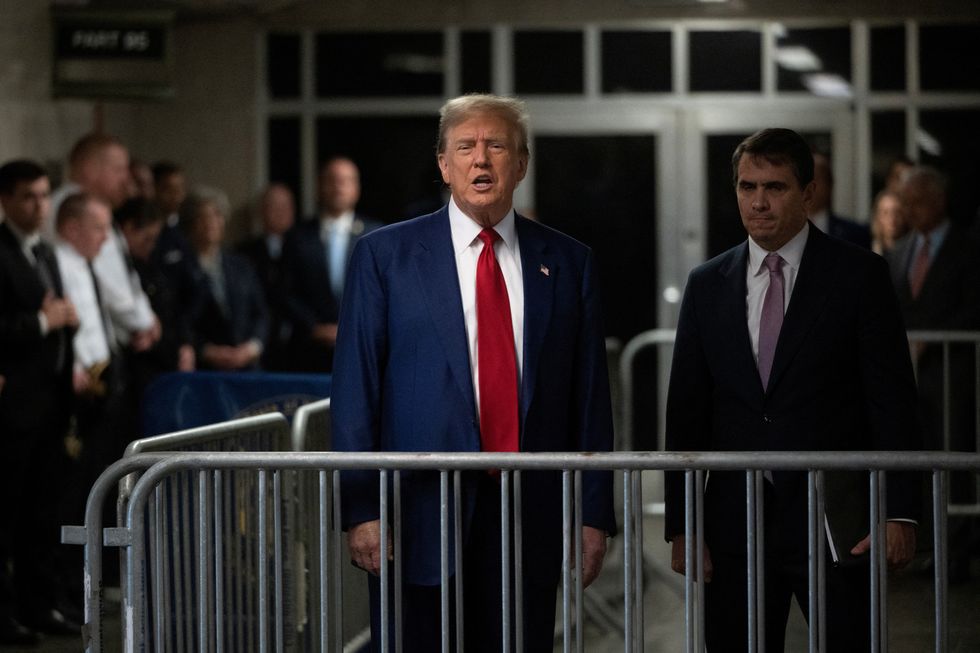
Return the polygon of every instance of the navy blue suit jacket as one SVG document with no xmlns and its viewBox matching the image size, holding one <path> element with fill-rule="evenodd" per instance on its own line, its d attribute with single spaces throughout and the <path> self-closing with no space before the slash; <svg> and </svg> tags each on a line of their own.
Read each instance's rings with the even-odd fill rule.
<svg viewBox="0 0 980 653">
<path fill-rule="evenodd" d="M 435 213 L 386 227 L 361 238 L 353 253 L 341 313 L 332 387 L 333 439 L 338 451 L 480 451 L 480 437 L 460 291 L 447 208 Z M 520 451 L 610 451 L 613 437 L 606 360 L 592 254 L 587 247 L 553 230 L 519 216 L 516 220 L 524 280 L 524 350 L 520 405 Z M 402 475 L 403 550 L 407 582 L 430 585 L 439 583 L 439 478 L 435 472 Z M 561 473 L 535 472 L 523 474 L 525 569 L 549 582 L 557 582 L 561 559 Z M 377 472 L 351 472 L 342 476 L 344 528 L 379 518 Z M 614 532 L 611 473 L 583 474 L 583 516 L 585 524 Z M 464 538 L 473 506 L 474 476 L 468 476 L 464 489 Z"/>
<path fill-rule="evenodd" d="M 752 350 L 746 315 L 746 270 L 749 246 L 746 242 L 699 266 L 690 274 L 680 314 L 668 395 L 666 438 L 668 451 L 903 450 L 922 448 L 915 407 L 915 385 L 903 323 L 885 260 L 877 255 L 823 234 L 811 224 L 799 271 L 778 340 L 768 389 L 763 389 Z M 705 495 L 705 537 L 712 553 L 745 554 L 745 478 L 742 472 L 711 472 Z M 766 515 L 766 548 L 805 556 L 807 524 L 805 472 L 775 472 L 775 503 Z M 918 511 L 917 479 L 903 475 L 889 483 L 888 517 L 915 517 Z M 666 475 L 666 539 L 684 533 L 684 487 L 681 473 Z M 828 511 L 853 507 L 827 505 Z"/>
</svg>

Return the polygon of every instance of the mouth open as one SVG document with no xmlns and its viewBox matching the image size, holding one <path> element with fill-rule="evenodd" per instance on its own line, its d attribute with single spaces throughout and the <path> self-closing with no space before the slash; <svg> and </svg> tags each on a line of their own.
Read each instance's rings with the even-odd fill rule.
<svg viewBox="0 0 980 653">
<path fill-rule="evenodd" d="M 472 184 L 476 190 L 488 190 L 493 184 L 492 178 L 488 175 L 480 175 L 473 179 Z"/>
</svg>

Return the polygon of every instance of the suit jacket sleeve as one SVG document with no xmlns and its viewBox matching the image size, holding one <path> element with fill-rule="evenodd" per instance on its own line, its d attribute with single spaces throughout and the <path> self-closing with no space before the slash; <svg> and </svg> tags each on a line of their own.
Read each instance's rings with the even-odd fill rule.
<svg viewBox="0 0 980 653">
<path fill-rule="evenodd" d="M 367 241 L 361 239 L 354 248 L 345 292 L 334 362 L 331 406 L 334 448 L 339 451 L 378 451 L 380 447 L 381 386 L 387 347 L 387 300 L 375 254 Z M 378 507 L 379 490 L 377 472 L 363 471 L 346 471 L 341 474 L 343 528 L 379 518 Z"/>
<path fill-rule="evenodd" d="M 696 278 L 693 272 L 689 277 L 680 312 L 669 381 L 666 414 L 666 451 L 698 451 L 706 449 L 712 427 L 712 384 L 710 371 L 701 341 L 701 318 L 698 314 L 697 303 Z M 685 487 L 683 472 L 666 472 L 665 477 L 665 538 L 669 540 L 684 533 L 685 519 L 684 503 Z"/>
<path fill-rule="evenodd" d="M 905 329 L 895 292 L 891 284 L 887 263 L 883 259 L 873 258 L 870 272 L 865 277 L 860 303 L 861 309 L 859 320 L 860 366 L 870 432 L 870 448 L 874 450 L 916 450 L 922 448 L 921 432 L 916 411 L 917 395 Z M 887 517 L 892 518 L 917 518 L 919 511 L 919 484 L 916 473 L 889 473 L 888 478 L 888 496 Z"/>
<path fill-rule="evenodd" d="M 579 377 L 576 387 L 577 396 L 573 405 L 578 407 L 579 438 L 578 451 L 612 451 L 613 443 L 612 414 L 605 346 L 597 281 L 593 258 L 590 252 L 586 259 L 582 286 L 583 318 L 578 344 L 581 359 L 575 370 Z M 612 495 L 613 491 L 612 472 L 591 471 L 583 474 L 583 524 L 602 530 L 611 535 L 616 533 L 615 514 Z"/>
</svg>

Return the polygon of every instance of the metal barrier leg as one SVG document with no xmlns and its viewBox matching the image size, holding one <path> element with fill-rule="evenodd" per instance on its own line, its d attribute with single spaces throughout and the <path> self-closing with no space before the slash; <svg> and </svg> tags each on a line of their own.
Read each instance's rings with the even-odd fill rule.
<svg viewBox="0 0 980 653">
<path fill-rule="evenodd" d="M 947 570 L 948 566 L 947 511 L 949 497 L 948 472 L 934 469 L 932 476 L 933 506 L 934 552 L 935 634 L 936 653 L 948 651 L 948 619 Z"/>
</svg>

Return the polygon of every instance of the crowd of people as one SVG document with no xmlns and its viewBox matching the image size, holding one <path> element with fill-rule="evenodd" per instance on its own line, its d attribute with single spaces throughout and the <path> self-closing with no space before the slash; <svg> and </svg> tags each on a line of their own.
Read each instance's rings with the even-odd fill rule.
<svg viewBox="0 0 980 653">
<path fill-rule="evenodd" d="M 340 157 L 324 162 L 319 177 L 319 214 L 299 223 L 292 191 L 283 184 L 270 184 L 257 203 L 262 233 L 242 243 L 228 243 L 225 229 L 231 214 L 227 197 L 218 189 L 190 185 L 182 166 L 164 160 L 151 165 L 131 158 L 125 145 L 113 136 L 95 132 L 80 139 L 68 154 L 67 181 L 53 190 L 48 171 L 32 160 L 18 159 L 0 164 L 0 427 L 11 472 L 3 477 L 2 498 L 15 514 L 0 540 L 0 642 L 27 645 L 38 642 L 38 633 L 78 634 L 80 626 L 80 564 L 58 546 L 60 524 L 81 523 L 86 492 L 102 469 L 121 456 L 129 441 L 141 436 L 139 409 L 146 388 L 160 375 L 175 370 L 329 372 L 347 261 L 355 240 L 381 224 L 354 213 L 360 194 L 359 172 L 353 161 Z"/>
<path fill-rule="evenodd" d="M 373 406 L 383 414 L 364 417 L 389 424 L 393 443 L 406 425 L 390 418 L 418 407 L 380 404 L 394 399 L 360 396 L 379 366 L 402 356 L 410 373 L 437 376 L 415 350 L 436 346 L 440 333 L 425 329 L 418 311 L 427 295 L 408 305 L 416 280 L 413 266 L 392 277 L 398 267 L 425 263 L 400 253 L 426 235 L 392 230 L 389 239 L 371 239 L 349 280 L 346 271 L 356 241 L 382 225 L 356 213 L 361 186 L 357 164 L 345 157 L 330 158 L 318 169 L 318 214 L 299 221 L 291 188 L 276 182 L 264 189 L 258 203 L 261 233 L 237 245 L 229 244 L 225 230 L 231 214 L 227 197 L 218 189 L 189 185 L 184 169 L 171 161 L 149 164 L 131 158 L 122 141 L 96 132 L 79 139 L 68 156 L 67 182 L 52 190 L 48 172 L 34 161 L 19 159 L 0 164 L 0 423 L 8 464 L 0 497 L 15 513 L 0 537 L 0 643 L 36 644 L 39 633 L 78 634 L 80 626 L 78 566 L 57 547 L 59 525 L 80 522 L 87 490 L 98 473 L 121 455 L 128 441 L 139 436 L 139 404 L 147 387 L 163 372 L 195 370 L 305 372 L 331 372 L 343 297 L 354 292 L 359 310 L 350 314 L 340 364 L 347 374 L 334 382 L 336 391 L 350 394 L 348 406 Z M 800 222 L 771 244 L 782 247 L 798 236 L 800 224 L 877 253 L 887 260 L 903 323 L 911 329 L 980 329 L 980 246 L 972 235 L 948 219 L 944 177 L 934 169 L 899 160 L 875 201 L 870 229 L 832 212 L 833 180 L 829 158 L 815 153 L 811 182 L 781 158 L 779 173 L 808 190 L 798 198 Z M 468 229 L 486 213 L 488 227 L 514 220 L 510 195 L 527 170 L 526 131 L 521 107 L 493 98 L 484 104 L 465 104 L 445 123 L 442 139 L 495 129 L 524 147 L 514 154 L 491 142 L 474 164 L 469 140 L 459 149 L 440 149 L 439 164 L 452 196 L 447 215 Z M 942 351 L 937 345 L 913 347 L 925 448 L 970 448 L 976 403 L 971 350 L 954 357 L 950 417 L 954 441 L 943 442 Z M 568 255 L 567 267 L 593 273 L 583 251 L 517 216 L 521 250 L 545 239 Z M 469 363 L 478 397 L 484 391 L 477 376 L 477 346 L 468 321 L 478 318 L 463 292 L 469 341 L 453 332 L 443 344 L 459 341 L 463 369 Z M 969 574 L 969 521 L 954 524 L 950 560 L 954 574 Z M 347 520 L 361 539 L 351 545 L 366 570 L 377 562 L 377 534 L 356 528 L 375 520 Z M 520 285 L 521 265 L 507 251 L 516 232 L 505 230 L 498 255 L 510 292 Z M 603 501 L 588 553 L 601 565 L 604 535 L 615 529 L 606 517 L 605 481 L 597 482 Z M 503 341 L 514 341 L 538 307 L 517 298 L 513 332 L 507 324 Z M 560 282 L 559 262 L 544 259 L 522 273 L 538 282 Z M 565 404 L 583 390 L 576 386 L 555 400 L 562 410 L 541 419 L 568 420 Z M 404 314 L 405 324 L 392 324 L 389 314 L 374 304 L 382 298 Z M 487 214 L 481 202 L 500 185 L 506 191 Z M 452 272 L 445 292 L 455 298 L 464 286 Z M 355 448 L 369 445 L 341 430 L 337 438 Z M 499 168 L 514 178 L 494 179 L 494 160 L 506 156 Z M 763 174 L 736 165 L 736 178 Z M 968 497 L 969 487 L 953 485 L 954 498 Z M 360 417 L 341 413 L 355 432 Z M 768 161 L 762 149 L 745 160 Z M 686 427 L 676 426 L 669 438 L 676 440 Z M 682 402 L 695 403 L 704 397 L 684 396 Z M 576 379 L 576 371 L 550 379 Z M 740 196 L 756 189 L 736 186 Z M 515 366 L 521 379 L 521 348 Z M 446 377 L 448 395 L 457 387 Z M 382 340 L 363 340 L 375 331 Z"/>
</svg>

